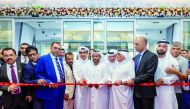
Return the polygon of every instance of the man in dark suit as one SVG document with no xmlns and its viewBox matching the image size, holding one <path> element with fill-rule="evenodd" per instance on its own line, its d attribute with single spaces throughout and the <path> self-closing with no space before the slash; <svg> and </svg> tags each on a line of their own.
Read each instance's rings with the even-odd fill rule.
<svg viewBox="0 0 190 109">
<path fill-rule="evenodd" d="M 28 43 L 22 43 L 20 46 L 19 50 L 20 56 L 18 56 L 16 61 L 19 62 L 26 64 L 27 64 L 29 60 L 27 56 L 25 51 L 26 49 L 29 45 Z"/>
<path fill-rule="evenodd" d="M 26 53 L 29 59 L 29 63 L 24 66 L 23 79 L 24 82 L 27 83 L 32 84 L 36 84 L 38 83 L 38 79 L 36 79 L 36 73 L 35 73 L 37 61 L 39 57 L 38 51 L 36 47 L 34 46 L 28 46 L 28 48 L 26 48 Z M 32 87 L 29 88 L 32 90 L 33 100 L 32 105 L 34 105 L 30 107 L 32 109 L 32 108 L 33 107 L 33 109 L 39 109 L 43 109 L 43 107 L 42 100 L 37 98 L 36 97 L 36 93 L 35 95 L 36 88 Z"/>
<path fill-rule="evenodd" d="M 0 78 L 0 82 L 8 82 L 13 83 L 7 86 L 1 86 L 0 89 L 1 90 L 3 91 L 2 98 L 4 109 L 28 109 L 27 102 L 31 102 L 32 98 L 29 92 L 30 91 L 25 90 L 25 88 L 17 85 L 18 84 L 13 84 L 16 83 L 21 83 L 22 81 L 23 68 L 23 64 L 16 62 L 16 53 L 14 49 L 10 48 L 4 48 L 2 52 L 5 63 L 5 64 L 1 66 L 0 73 L 1 71 Z"/>
<path fill-rule="evenodd" d="M 136 85 L 134 88 L 134 103 L 135 109 L 153 109 L 154 105 L 154 98 L 156 95 L 156 91 L 154 86 L 138 86 L 138 84 L 143 83 L 154 82 L 154 76 L 158 63 L 158 59 L 157 55 L 153 53 L 148 50 L 147 49 L 147 39 L 144 37 L 136 37 L 135 42 L 135 48 L 136 50 L 139 54 L 133 58 L 133 59 L 135 63 L 135 71 L 136 75 L 134 79 L 127 81 L 129 85 L 135 83 Z"/>
<path fill-rule="evenodd" d="M 63 101 L 65 90 L 65 86 L 59 86 L 59 87 L 53 83 L 65 83 L 64 69 L 63 65 L 63 61 L 61 57 L 59 57 L 60 52 L 61 48 L 61 44 L 58 42 L 52 42 L 49 54 L 42 56 L 38 59 L 36 70 L 36 78 L 38 79 L 42 79 L 38 82 L 39 84 L 43 83 L 54 84 L 53 86 L 49 87 L 43 87 L 38 89 L 36 93 L 37 97 L 41 99 L 43 99 L 44 109 L 63 109 Z"/>
</svg>

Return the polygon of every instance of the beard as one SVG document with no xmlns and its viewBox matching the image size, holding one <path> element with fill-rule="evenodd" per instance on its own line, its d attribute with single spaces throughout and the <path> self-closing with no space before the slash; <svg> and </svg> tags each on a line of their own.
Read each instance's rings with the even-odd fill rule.
<svg viewBox="0 0 190 109">
<path fill-rule="evenodd" d="M 166 51 L 161 50 L 157 50 L 157 54 L 160 55 L 165 55 L 166 53 Z"/>
<path fill-rule="evenodd" d="M 100 60 L 98 59 L 93 59 L 94 64 L 97 65 L 98 64 Z"/>
</svg>

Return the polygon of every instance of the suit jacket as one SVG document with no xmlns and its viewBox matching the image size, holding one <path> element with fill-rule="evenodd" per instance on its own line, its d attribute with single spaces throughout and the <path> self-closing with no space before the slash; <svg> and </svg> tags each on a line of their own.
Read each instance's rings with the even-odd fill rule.
<svg viewBox="0 0 190 109">
<path fill-rule="evenodd" d="M 35 65 L 30 61 L 28 64 L 24 65 L 23 72 L 23 81 L 26 83 L 30 83 L 37 84 L 36 73 L 35 74 L 36 69 L 36 65 Z"/>
<path fill-rule="evenodd" d="M 0 61 L 1 66 L 4 62 L 0 60 Z"/>
<path fill-rule="evenodd" d="M 8 92 L 8 86 L 1 86 L 0 89 L 3 91 L 2 98 L 4 106 L 5 107 L 7 108 L 8 107 L 12 104 L 10 103 L 15 101 L 13 101 L 13 97 L 11 93 L 12 92 Z M 5 64 L 1 66 L 0 73 L 1 71 L 0 76 L 0 82 L 10 82 L 9 78 L 8 80 L 7 71 L 7 64 Z M 18 63 L 17 61 L 16 66 L 17 64 L 17 70 L 19 82 L 22 83 L 23 66 L 23 65 L 22 63 Z M 21 94 L 24 101 L 26 95 L 31 96 L 31 92 L 24 87 L 21 87 Z"/>
<path fill-rule="evenodd" d="M 148 50 L 146 50 L 143 55 L 142 57 L 137 71 L 135 71 L 136 73 L 136 75 L 134 79 L 133 79 L 135 84 L 138 84 L 146 82 L 154 82 L 154 76 L 156 69 L 158 65 L 158 59 L 157 55 L 153 53 Z M 154 86 L 149 87 L 145 86 L 146 87 L 139 86 L 135 86 L 134 89 L 134 96 L 137 97 L 141 98 L 142 97 L 147 98 L 151 98 L 155 96 L 156 95 L 156 91 Z M 137 56 L 136 56 L 132 59 L 135 61 L 137 60 Z"/>
<path fill-rule="evenodd" d="M 21 56 L 18 56 L 16 60 L 17 62 L 21 62 L 22 64 L 21 60 Z M 29 62 L 29 59 L 27 57 L 27 62 Z M 27 64 L 26 62 L 25 64 Z"/>
<path fill-rule="evenodd" d="M 18 56 L 16 60 L 17 62 L 21 62 L 21 56 Z"/>
<path fill-rule="evenodd" d="M 66 83 L 75 83 L 75 81 L 73 73 L 70 67 L 67 63 L 64 63 L 64 67 L 65 79 Z M 74 94 L 75 86 L 73 85 L 69 86 L 66 86 L 65 95 L 66 93 L 69 94 L 69 98 L 72 98 Z"/>
<path fill-rule="evenodd" d="M 53 61 L 50 54 L 46 54 L 48 55 L 41 56 L 38 60 L 36 68 L 36 78 L 39 79 L 44 79 L 48 82 L 46 83 L 57 83 L 57 79 L 55 70 L 54 66 Z M 54 89 L 47 87 L 42 87 L 38 89 L 36 93 L 37 97 L 43 99 L 49 100 L 56 99 L 58 97 L 58 93 L 60 93 L 60 92 L 59 88 L 55 89 Z M 59 60 L 61 64 L 62 69 L 64 69 L 63 65 L 63 61 L 62 58 L 59 58 Z"/>
</svg>

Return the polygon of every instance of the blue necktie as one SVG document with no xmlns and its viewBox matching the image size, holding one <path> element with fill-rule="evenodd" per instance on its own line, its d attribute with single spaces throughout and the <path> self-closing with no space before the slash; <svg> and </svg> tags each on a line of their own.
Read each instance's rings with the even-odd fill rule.
<svg viewBox="0 0 190 109">
<path fill-rule="evenodd" d="M 138 71 L 138 66 L 139 68 L 141 54 L 139 54 L 138 53 L 137 58 L 135 62 L 135 70 Z"/>
<path fill-rule="evenodd" d="M 60 76 L 61 82 L 64 82 L 64 74 L 58 61 L 58 58 L 54 58 L 56 59 L 56 65 L 58 69 Z"/>
</svg>

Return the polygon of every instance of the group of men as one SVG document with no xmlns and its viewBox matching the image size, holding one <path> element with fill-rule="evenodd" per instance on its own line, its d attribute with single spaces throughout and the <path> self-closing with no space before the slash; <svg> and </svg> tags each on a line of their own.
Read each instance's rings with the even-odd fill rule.
<svg viewBox="0 0 190 109">
<path fill-rule="evenodd" d="M 188 68 L 189 63 L 188 59 L 188 51 L 182 49 L 181 43 L 175 41 L 171 46 L 166 40 L 158 41 L 155 54 L 147 49 L 147 39 L 144 37 L 136 37 L 134 44 L 134 46 L 138 54 L 135 57 L 131 58 L 127 50 L 120 50 L 110 49 L 106 55 L 104 55 L 99 51 L 94 50 L 90 52 L 88 48 L 83 46 L 78 48 L 77 58 L 75 61 L 73 53 L 69 52 L 65 54 L 59 42 L 52 42 L 49 53 L 40 57 L 36 47 L 29 45 L 26 43 L 21 44 L 20 49 L 20 56 L 16 57 L 16 51 L 11 48 L 6 48 L 2 50 L 4 64 L 1 65 L 0 70 L 0 82 L 5 82 L 8 84 L 0 86 L 0 88 L 3 92 L 2 96 L 3 108 L 6 109 L 63 109 L 136 109 L 190 109 L 190 91 L 189 86 L 172 86 L 171 84 L 177 81 L 180 82 L 184 81 L 188 82 L 190 71 Z M 15 83 L 27 83 L 29 86 L 23 86 Z M 142 83 L 146 83 L 147 86 L 139 85 Z M 155 85 L 151 85 L 148 83 L 155 83 Z M 66 87 L 64 83 L 67 83 Z M 30 86 L 31 83 L 34 86 Z"/>
</svg>

